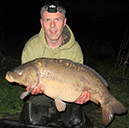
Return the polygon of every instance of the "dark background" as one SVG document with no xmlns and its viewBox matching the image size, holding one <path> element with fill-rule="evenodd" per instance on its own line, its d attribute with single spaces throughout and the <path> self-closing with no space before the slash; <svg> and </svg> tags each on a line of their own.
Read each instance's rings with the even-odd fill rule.
<svg viewBox="0 0 129 128">
<path fill-rule="evenodd" d="M 129 20 L 129 4 L 128 0 L 63 0 L 67 10 L 67 23 L 70 27 L 75 35 L 76 39 L 80 44 L 82 46 L 88 45 L 88 43 L 87 39 L 90 36 L 94 38 L 99 38 L 108 42 L 109 44 L 110 42 L 115 49 L 116 50 L 118 50 L 125 31 L 128 26 Z M 27 40 L 31 37 L 39 32 L 40 28 L 40 9 L 42 6 L 44 2 L 44 0 L 39 0 L 37 1 L 12 1 L 5 3 L 0 4 L 0 42 L 1 42 L 0 46 L 3 47 L 16 48 L 23 49 L 23 47 Z M 102 43 L 101 40 L 100 43 Z"/>
</svg>

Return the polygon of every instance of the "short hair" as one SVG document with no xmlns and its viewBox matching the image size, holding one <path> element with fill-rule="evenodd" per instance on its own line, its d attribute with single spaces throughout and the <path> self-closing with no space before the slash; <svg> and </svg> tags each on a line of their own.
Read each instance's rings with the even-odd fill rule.
<svg viewBox="0 0 129 128">
<path fill-rule="evenodd" d="M 46 0 L 46 1 L 42 7 L 41 7 L 40 11 L 40 15 L 42 18 L 42 14 L 46 11 L 48 11 L 52 13 L 53 12 L 57 12 L 58 11 L 64 15 L 65 18 L 66 14 L 66 10 L 62 2 L 60 2 L 57 0 Z M 44 8 L 45 8 L 45 9 L 44 10 Z"/>
</svg>

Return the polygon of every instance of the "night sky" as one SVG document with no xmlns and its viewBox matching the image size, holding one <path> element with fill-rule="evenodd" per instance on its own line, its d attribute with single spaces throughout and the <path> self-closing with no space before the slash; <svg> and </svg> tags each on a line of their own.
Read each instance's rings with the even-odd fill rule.
<svg viewBox="0 0 129 128">
<path fill-rule="evenodd" d="M 108 34 L 112 37 L 112 33 L 116 33 L 116 36 L 117 36 L 118 31 L 123 32 L 126 25 L 128 24 L 129 20 L 129 2 L 126 0 L 63 0 L 67 10 L 67 23 L 71 28 L 75 34 L 76 38 L 79 39 L 78 34 L 81 33 L 81 35 L 85 35 L 92 31 L 95 27 L 102 31 L 108 32 Z M 38 1 L 31 1 L 31 3 L 26 3 L 23 1 L 16 1 L 12 3 L 12 0 L 10 3 L 6 4 L 1 4 L 0 7 L 0 23 L 1 27 L 0 32 L 2 36 L 3 32 L 6 39 L 19 38 L 19 36 L 24 46 L 25 43 L 30 37 L 39 32 L 40 28 L 40 16 L 39 12 L 41 7 L 44 0 L 40 0 Z M 115 34 L 113 34 L 114 38 Z"/>
</svg>

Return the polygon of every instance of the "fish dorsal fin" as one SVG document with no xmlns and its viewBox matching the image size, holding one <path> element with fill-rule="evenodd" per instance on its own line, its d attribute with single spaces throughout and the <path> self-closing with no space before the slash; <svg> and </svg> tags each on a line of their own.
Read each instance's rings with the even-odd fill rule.
<svg viewBox="0 0 129 128">
<path fill-rule="evenodd" d="M 64 111 L 66 108 L 66 103 L 63 102 L 63 101 L 56 99 L 55 100 L 56 107 L 59 112 Z"/>
</svg>

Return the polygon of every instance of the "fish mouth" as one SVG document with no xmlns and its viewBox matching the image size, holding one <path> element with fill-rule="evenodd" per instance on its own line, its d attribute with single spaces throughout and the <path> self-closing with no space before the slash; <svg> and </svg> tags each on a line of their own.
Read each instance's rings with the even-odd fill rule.
<svg viewBox="0 0 129 128">
<path fill-rule="evenodd" d="M 14 80 L 11 75 L 10 76 L 8 71 L 5 77 L 6 80 L 10 82 L 14 82 Z"/>
</svg>

